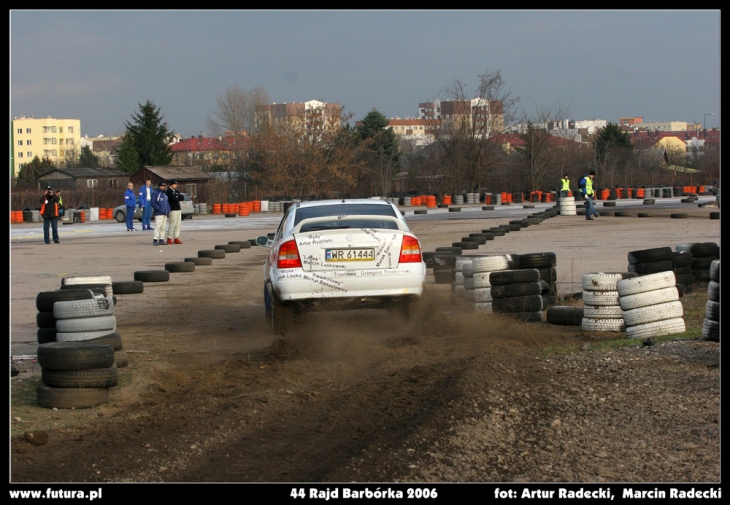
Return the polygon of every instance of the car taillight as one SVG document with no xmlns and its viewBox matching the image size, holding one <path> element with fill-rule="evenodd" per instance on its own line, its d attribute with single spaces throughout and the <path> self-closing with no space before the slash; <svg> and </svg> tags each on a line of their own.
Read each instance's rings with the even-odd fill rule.
<svg viewBox="0 0 730 505">
<path fill-rule="evenodd" d="M 422 260 L 420 246 L 417 239 L 408 235 L 404 235 L 399 259 L 399 263 L 421 262 Z"/>
<path fill-rule="evenodd" d="M 278 251 L 277 268 L 294 268 L 302 266 L 299 256 L 297 247 L 294 238 L 281 244 Z"/>
</svg>

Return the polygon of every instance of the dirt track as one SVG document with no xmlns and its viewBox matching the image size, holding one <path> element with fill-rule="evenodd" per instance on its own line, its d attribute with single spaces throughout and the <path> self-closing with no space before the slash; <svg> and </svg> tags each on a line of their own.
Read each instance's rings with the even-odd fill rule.
<svg viewBox="0 0 730 505">
<path fill-rule="evenodd" d="M 644 347 L 602 348 L 618 335 L 582 332 L 580 328 L 518 322 L 495 315 L 476 315 L 451 302 L 450 286 L 430 283 L 411 323 L 388 319 L 378 311 L 310 314 L 296 334 L 285 338 L 274 335 L 263 319 L 261 266 L 266 250 L 253 247 L 190 273 L 171 274 L 170 283 L 146 284 L 144 294 L 120 296 L 114 315 L 130 360 L 107 405 L 87 410 L 47 410 L 35 405 L 35 387 L 41 380 L 38 366 L 26 361 L 19 376 L 12 379 L 11 430 L 11 482 L 718 482 L 720 478 L 719 417 L 719 344 L 692 338 Z M 690 242 L 719 242 L 719 221 L 707 219 L 708 209 L 692 209 L 688 219 L 602 217 L 596 222 L 559 217 L 492 241 L 475 252 L 556 252 L 559 280 L 568 291 L 584 272 L 626 271 L 627 251 Z M 35 293 L 58 288 L 60 276 L 109 274 L 116 280 L 131 280 L 133 271 L 154 269 L 222 243 L 256 237 L 257 232 L 200 232 L 186 236 L 183 223 L 183 246 L 170 246 L 162 253 L 127 236 L 64 242 L 65 254 L 45 262 L 48 245 L 32 243 L 12 244 L 12 341 L 20 334 L 35 338 Z M 449 244 L 464 235 L 498 223 L 487 219 L 412 223 L 426 251 Z M 689 335 L 699 336 L 706 298 L 701 286 L 683 298 Z M 49 442 L 35 447 L 22 436 L 26 432 L 46 433 Z"/>
</svg>

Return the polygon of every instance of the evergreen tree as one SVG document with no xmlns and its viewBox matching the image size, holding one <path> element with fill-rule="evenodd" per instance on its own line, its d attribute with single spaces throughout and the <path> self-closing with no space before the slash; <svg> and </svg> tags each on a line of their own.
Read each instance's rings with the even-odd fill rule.
<svg viewBox="0 0 730 505">
<path fill-rule="evenodd" d="M 132 174 L 138 171 L 142 166 L 139 161 L 139 156 L 134 145 L 134 141 L 131 135 L 125 133 L 122 138 L 122 142 L 118 150 L 118 157 L 116 161 L 116 167 L 120 170 L 127 173 Z"/>
<path fill-rule="evenodd" d="M 602 128 L 597 134 L 594 144 L 594 152 L 596 159 L 600 162 L 605 161 L 605 159 L 611 152 L 618 151 L 627 151 L 632 149 L 632 144 L 628 133 L 622 131 L 618 124 L 608 123 L 606 127 Z"/>
<path fill-rule="evenodd" d="M 167 122 L 162 121 L 164 117 L 159 110 L 149 99 L 144 105 L 139 104 L 140 112 L 132 115 L 133 122 L 125 121 L 126 132 L 132 145 L 137 152 L 138 160 L 137 170 L 145 166 L 162 166 L 170 164 L 173 156 L 169 145 L 174 135 L 168 128 Z"/>
<path fill-rule="evenodd" d="M 388 127 L 389 121 L 385 116 L 373 108 L 363 119 L 356 129 L 357 136 L 365 145 L 370 155 L 367 162 L 374 177 L 374 182 L 384 197 L 391 189 L 392 181 L 400 169 L 400 151 L 398 141 L 392 128 Z"/>
<path fill-rule="evenodd" d="M 37 185 L 37 178 L 42 175 L 51 171 L 56 168 L 53 162 L 46 158 L 41 159 L 36 155 L 31 162 L 24 164 L 20 170 L 15 184 L 22 188 L 35 189 Z"/>
<path fill-rule="evenodd" d="M 79 157 L 78 164 L 81 167 L 97 168 L 100 164 L 100 160 L 91 150 L 89 146 L 85 146 L 81 148 L 81 152 Z"/>
</svg>

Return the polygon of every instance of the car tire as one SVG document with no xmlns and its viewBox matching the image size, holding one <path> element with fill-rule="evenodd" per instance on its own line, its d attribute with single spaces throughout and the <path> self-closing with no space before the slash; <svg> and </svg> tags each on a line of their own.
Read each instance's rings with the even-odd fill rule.
<svg viewBox="0 0 730 505">
<path fill-rule="evenodd" d="M 170 272 L 166 270 L 153 270 L 149 271 L 140 271 L 134 272 L 134 281 L 151 282 L 165 282 L 169 281 L 170 276 Z"/>
<path fill-rule="evenodd" d="M 290 333 L 294 328 L 295 312 L 295 308 L 293 304 L 286 305 L 281 302 L 276 294 L 272 295 L 271 314 L 272 327 L 275 333 L 286 335 Z"/>
<path fill-rule="evenodd" d="M 206 257 L 192 257 L 188 258 L 185 258 L 184 261 L 193 263 L 196 266 L 205 266 L 212 265 L 213 261 L 212 258 Z"/>
<path fill-rule="evenodd" d="M 128 352 L 121 350 L 117 350 L 114 354 L 114 362 L 117 368 L 127 367 L 129 363 L 128 358 Z"/>
<path fill-rule="evenodd" d="M 620 296 L 619 302 L 622 309 L 626 311 L 643 307 L 676 301 L 679 300 L 679 293 L 677 287 L 675 286 L 632 294 L 633 295 Z"/>
<path fill-rule="evenodd" d="M 564 306 L 552 306 L 547 308 L 547 322 L 556 325 L 581 326 L 583 317 L 584 309 L 583 307 Z"/>
<path fill-rule="evenodd" d="M 53 312 L 54 316 L 57 320 L 77 318 L 92 318 L 102 316 L 109 316 L 114 314 L 114 305 L 112 297 L 104 297 L 102 298 L 96 298 L 88 300 L 78 300 L 58 302 L 55 303 Z"/>
<path fill-rule="evenodd" d="M 581 326 L 584 331 L 618 332 L 625 331 L 626 327 L 625 323 L 623 319 L 588 318 L 584 317 L 581 322 Z"/>
<path fill-rule="evenodd" d="M 250 241 L 246 240 L 244 241 L 231 241 L 227 244 L 235 244 L 239 245 L 241 249 L 247 249 L 251 247 L 251 245 Z"/>
<path fill-rule="evenodd" d="M 221 259 L 225 258 L 226 254 L 225 250 L 217 249 L 212 250 L 202 250 L 198 251 L 198 257 L 205 257 L 213 259 Z"/>
<path fill-rule="evenodd" d="M 36 296 L 36 307 L 39 312 L 53 312 L 54 303 L 58 301 L 65 301 L 87 299 L 94 299 L 94 293 L 89 289 L 75 289 L 70 289 L 41 292 Z"/>
<path fill-rule="evenodd" d="M 115 220 L 119 223 L 124 223 L 126 220 L 125 212 L 120 210 L 114 214 L 114 216 Z"/>
<path fill-rule="evenodd" d="M 39 406 L 47 408 L 68 409 L 77 409 L 94 407 L 109 402 L 109 388 L 56 388 L 40 384 L 37 388 L 37 401 Z"/>
<path fill-rule="evenodd" d="M 85 342 L 50 342 L 40 344 L 37 351 L 37 360 L 40 367 L 52 370 L 81 370 L 91 368 L 108 368 L 114 363 L 114 350 L 111 345 Z"/>
<path fill-rule="evenodd" d="M 99 368 L 69 371 L 61 371 L 42 369 L 41 374 L 42 382 L 47 386 L 61 388 L 107 388 L 116 386 L 118 383 L 118 367 L 113 363 L 112 366 L 107 368 Z"/>
<path fill-rule="evenodd" d="M 241 248 L 241 246 L 237 244 L 233 244 L 229 243 L 229 244 L 214 245 L 214 249 L 218 250 L 222 250 L 226 252 L 227 253 L 235 253 L 240 252 Z"/>
<path fill-rule="evenodd" d="M 626 330 L 627 338 L 642 338 L 672 334 L 678 333 L 682 333 L 686 331 L 686 325 L 683 318 L 675 318 L 627 327 Z"/>
<path fill-rule="evenodd" d="M 120 281 L 112 283 L 112 288 L 113 294 L 136 294 L 143 293 L 144 289 L 144 284 L 140 281 Z"/>
<path fill-rule="evenodd" d="M 195 265 L 193 262 L 183 261 L 181 262 L 174 262 L 166 263 L 164 267 L 166 271 L 171 273 L 188 272 L 195 272 Z"/>
<path fill-rule="evenodd" d="M 57 337 L 58 340 L 58 333 L 69 333 L 92 332 L 108 330 L 107 333 L 113 332 L 116 327 L 116 318 L 111 314 L 106 316 L 73 318 L 67 319 L 58 319 L 56 323 Z"/>
<path fill-rule="evenodd" d="M 672 287 L 676 285 L 676 280 L 674 272 L 670 270 L 637 277 L 628 279 L 623 279 L 617 283 L 617 290 L 620 296 L 625 296 L 637 293 Z"/>
</svg>

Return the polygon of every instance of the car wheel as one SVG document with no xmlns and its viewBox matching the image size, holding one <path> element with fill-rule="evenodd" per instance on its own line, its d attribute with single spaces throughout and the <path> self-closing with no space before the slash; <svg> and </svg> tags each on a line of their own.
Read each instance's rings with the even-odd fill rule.
<svg viewBox="0 0 730 505">
<path fill-rule="evenodd" d="M 126 218 L 124 212 L 120 210 L 115 213 L 115 219 L 118 223 L 122 223 L 125 222 Z"/>
<path fill-rule="evenodd" d="M 285 335 L 293 330 L 294 326 L 294 312 L 295 308 L 293 304 L 285 305 L 281 302 L 275 294 L 272 296 L 271 311 L 272 326 L 275 333 Z"/>
</svg>

